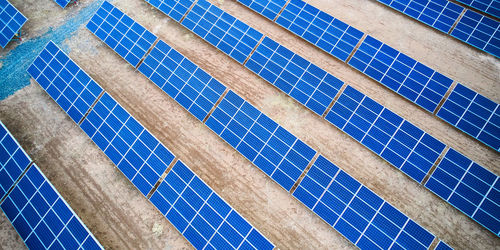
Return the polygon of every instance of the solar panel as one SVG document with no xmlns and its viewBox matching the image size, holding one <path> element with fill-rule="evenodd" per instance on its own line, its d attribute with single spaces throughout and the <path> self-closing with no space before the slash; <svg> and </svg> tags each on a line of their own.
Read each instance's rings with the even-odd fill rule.
<svg viewBox="0 0 500 250">
<path fill-rule="evenodd" d="M 27 246 L 31 249 L 103 249 L 99 243 L 74 212 L 39 169 L 34 163 L 2 203 L 1 208 Z"/>
<path fill-rule="evenodd" d="M 277 19 L 276 23 L 282 26 L 300 37 L 322 49 L 328 53 L 343 61 L 347 59 L 354 49 L 362 37 L 364 33 L 343 22 L 305 2 L 301 0 L 291 0 Z"/>
<path fill-rule="evenodd" d="M 60 7 L 64 8 L 73 0 L 54 0 Z"/>
<path fill-rule="evenodd" d="M 286 4 L 288 2 L 285 0 L 239 0 L 237 1 L 246 6 L 265 17 L 271 20 L 275 20 L 275 19 L 280 13 L 280 12 Z"/>
<path fill-rule="evenodd" d="M 11 40 L 20 30 L 27 20 L 27 18 L 20 12 L 9 2 L 6 0 L 0 0 L 0 46 L 4 49 Z"/>
<path fill-rule="evenodd" d="M 350 86 L 348 86 L 341 95 L 327 115 L 325 119 L 358 141 L 409 176 L 420 183 L 427 174 L 445 148 L 445 145 L 430 135 L 426 133 L 403 118 L 389 110 Z"/>
<path fill-rule="evenodd" d="M 135 67 L 139 64 L 140 60 L 145 56 L 149 48 L 151 48 L 157 37 L 142 26 L 126 15 L 107 1 L 104 1 L 100 8 L 96 12 L 96 13 L 87 24 L 87 28 L 129 63 Z"/>
<path fill-rule="evenodd" d="M 17 141 L 0 120 L 0 200 L 3 198 L 18 179 L 30 164 L 32 161 Z"/>
<path fill-rule="evenodd" d="M 434 250 L 453 250 L 453 248 L 452 248 L 444 242 L 440 240 L 438 244 Z"/>
<path fill-rule="evenodd" d="M 197 249 L 273 249 L 274 245 L 269 241 L 238 213 L 187 167 L 181 161 L 177 161 L 171 170 L 150 198 L 151 201 L 160 211 L 186 238 Z"/>
<path fill-rule="evenodd" d="M 179 22 L 182 18 L 188 11 L 190 7 L 194 2 L 194 0 L 144 0 L 147 2 L 158 9 L 162 12 L 170 17 L 176 21 Z"/>
<path fill-rule="evenodd" d="M 500 105 L 492 101 L 461 84 L 457 84 L 456 86 L 437 113 L 437 116 L 454 126 L 491 147 L 497 151 L 500 151 Z"/>
<path fill-rule="evenodd" d="M 314 112 L 321 116 L 326 110 L 344 83 L 332 75 L 269 38 L 267 36 L 257 48 L 245 65 L 248 68 Z"/>
<path fill-rule="evenodd" d="M 182 22 L 181 24 L 208 42 L 240 63 L 243 63 L 257 45 L 260 40 L 263 36 L 263 34 L 213 5 L 205 0 L 199 0 Z"/>
<path fill-rule="evenodd" d="M 278 124 L 235 93 L 230 90 L 225 96 L 215 110 L 206 121 L 206 125 L 250 161 L 284 188 L 289 191 L 316 154 L 316 151 L 297 138 Z"/>
<path fill-rule="evenodd" d="M 177 51 L 161 40 L 155 46 L 138 69 L 142 73 L 184 107 L 194 116 L 202 122 L 204 119 L 226 89 L 226 87 Z"/>
<path fill-rule="evenodd" d="M 403 54 L 396 50 L 368 35 L 349 62 L 350 65 L 382 84 L 390 89 L 430 112 L 434 111 L 452 84 L 453 80 Z"/>
<path fill-rule="evenodd" d="M 472 161 L 455 150 L 450 148 L 425 185 L 428 189 L 488 229 L 498 236 L 500 233 L 500 186 L 499 177 L 485 168 Z"/>
<path fill-rule="evenodd" d="M 454 24 L 460 16 L 464 8 L 457 4 L 446 0 L 376 0 L 398 11 L 407 15 L 443 32 L 448 33 L 452 28 Z"/>
<path fill-rule="evenodd" d="M 482 11 L 498 18 L 500 18 L 500 2 L 497 0 L 457 0 L 457 1 L 476 9 Z"/>
<path fill-rule="evenodd" d="M 464 42 L 487 52 L 497 57 L 500 57 L 500 22 L 482 15 L 471 10 L 467 10 L 451 33 L 452 36 Z"/>
<path fill-rule="evenodd" d="M 320 155 L 298 186 L 293 195 L 330 225 L 361 249 L 428 249 L 436 237 L 405 215 L 331 162 L 327 159 Z"/>
<path fill-rule="evenodd" d="M 173 160 L 175 156 L 118 103 L 106 92 L 99 100 L 95 106 L 81 124 L 81 127 L 94 142 L 141 192 L 145 196 L 150 192 Z"/>
<path fill-rule="evenodd" d="M 101 87 L 56 45 L 50 40 L 27 70 L 31 77 L 35 79 L 38 83 L 59 105 L 72 119 L 75 123 L 79 123 L 83 117 L 88 111 L 103 91 Z"/>
</svg>

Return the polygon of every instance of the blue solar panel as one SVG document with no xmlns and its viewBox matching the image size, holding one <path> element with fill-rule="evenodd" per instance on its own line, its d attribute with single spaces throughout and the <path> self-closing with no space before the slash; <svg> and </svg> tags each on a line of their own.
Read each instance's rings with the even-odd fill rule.
<svg viewBox="0 0 500 250">
<path fill-rule="evenodd" d="M 162 12 L 170 17 L 176 21 L 179 22 L 185 14 L 186 14 L 190 7 L 194 2 L 194 0 L 144 0 L 147 2 L 158 9 Z"/>
<path fill-rule="evenodd" d="M 325 118 L 327 120 L 374 152 L 418 182 L 422 181 L 445 148 L 444 144 L 404 119 L 353 88 L 348 86 L 333 106 Z"/>
<path fill-rule="evenodd" d="M 330 225 L 361 249 L 428 249 L 436 237 L 395 208 L 324 157 L 320 155 L 292 195 L 298 199 Z"/>
<path fill-rule="evenodd" d="M 181 161 L 177 161 L 171 170 L 150 198 L 151 201 L 196 249 L 273 249 L 274 245 L 261 234 L 247 221 L 230 206 L 186 166 Z"/>
<path fill-rule="evenodd" d="M 28 19 L 11 4 L 11 3 L 6 0 L 0 0 L 0 47 L 5 48 L 10 41 L 18 32 Z"/>
<path fill-rule="evenodd" d="M 79 123 L 85 114 L 86 114 L 103 90 L 100 86 L 56 45 L 51 40 L 40 53 L 34 61 L 27 71 L 38 83 L 59 105 L 72 119 L 75 123 Z"/>
<path fill-rule="evenodd" d="M 377 1 L 405 14 L 426 24 L 443 32 L 448 33 L 451 29 L 456 21 L 460 16 L 464 8 L 457 4 L 446 0 L 377 0 Z"/>
<path fill-rule="evenodd" d="M 4 212 L 27 246 L 32 249 L 103 249 L 99 243 L 78 217 L 34 163 L 2 203 L 1 207 Z"/>
<path fill-rule="evenodd" d="M 73 0 L 54 0 L 60 7 L 64 8 Z"/>
<path fill-rule="evenodd" d="M 500 105 L 492 101 L 472 90 L 460 84 L 456 86 L 437 113 L 437 116 L 491 147 L 497 151 L 500 151 Z"/>
<path fill-rule="evenodd" d="M 434 250 L 453 250 L 453 248 L 452 248 L 444 242 L 440 240 L 438 244 Z"/>
<path fill-rule="evenodd" d="M 380 83 L 430 112 L 434 111 L 452 84 L 453 80 L 422 64 L 368 35 L 349 62 L 350 65 L 369 76 Z"/>
<path fill-rule="evenodd" d="M 229 91 L 206 122 L 206 125 L 239 152 L 284 188 L 289 191 L 311 161 L 317 152 L 300 140 L 232 91 Z"/>
<path fill-rule="evenodd" d="M 470 10 L 467 10 L 451 33 L 451 35 L 460 40 L 471 45 L 487 52 L 497 57 L 500 57 L 500 22 L 487 17 Z"/>
<path fill-rule="evenodd" d="M 455 150 L 450 148 L 425 185 L 427 188 L 488 229 L 498 236 L 500 233 L 500 186 L 499 177 L 485 168 L 472 161 Z"/>
<path fill-rule="evenodd" d="M 245 65 L 248 68 L 317 114 L 322 115 L 326 110 L 344 83 L 332 75 L 269 38 L 267 36 L 257 48 Z"/>
<path fill-rule="evenodd" d="M 500 18 L 500 1 L 496 0 L 456 0 L 471 7 L 489 14 L 498 18 Z"/>
<path fill-rule="evenodd" d="M 291 0 L 275 22 L 280 25 L 332 55 L 343 61 L 345 61 L 352 52 L 362 37 L 364 33 L 324 12 L 319 10 L 313 6 L 308 4 L 301 0 Z"/>
<path fill-rule="evenodd" d="M 135 67 L 139 64 L 140 60 L 145 56 L 148 50 L 153 44 L 156 41 L 157 37 L 135 21 L 105 0 L 96 13 L 87 24 L 87 28 L 111 48 L 128 62 Z"/>
<path fill-rule="evenodd" d="M 26 169 L 32 161 L 16 140 L 0 120 L 0 201 L 4 196 Z"/>
<path fill-rule="evenodd" d="M 111 160 L 123 173 L 145 196 L 149 193 L 173 160 L 175 156 L 149 132 L 117 102 L 106 92 L 99 100 L 95 106 L 81 124 L 81 128 L 87 133 L 95 143 Z"/>
<path fill-rule="evenodd" d="M 164 42 L 161 39 L 155 46 L 138 69 L 154 83 L 173 98 L 199 120 L 202 122 L 209 112 L 214 106 L 226 89 L 226 87 L 218 81 L 181 54 Z"/>
<path fill-rule="evenodd" d="M 202 38 L 240 63 L 243 63 L 257 45 L 260 40 L 263 36 L 261 33 L 215 6 L 205 0 L 199 0 L 182 22 L 184 26 Z"/>
<path fill-rule="evenodd" d="M 288 2 L 285 0 L 239 0 L 237 1 L 246 6 L 265 17 L 271 20 L 275 19 L 286 4 Z"/>
</svg>

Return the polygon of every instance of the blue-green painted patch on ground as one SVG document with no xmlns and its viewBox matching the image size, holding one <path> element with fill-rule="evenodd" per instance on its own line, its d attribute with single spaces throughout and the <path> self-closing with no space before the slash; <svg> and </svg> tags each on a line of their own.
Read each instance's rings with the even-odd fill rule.
<svg viewBox="0 0 500 250">
<path fill-rule="evenodd" d="M 69 54 L 69 50 L 62 43 L 67 39 L 75 35 L 77 30 L 83 25 L 85 25 L 104 0 L 98 0 L 78 12 L 75 16 L 70 18 L 61 26 L 50 30 L 41 36 L 25 41 L 9 52 L 8 52 L 6 56 L 0 59 L 2 66 L 0 69 L 0 101 L 15 93 L 17 91 L 29 85 L 29 81 L 30 77 L 26 70 L 47 43 L 51 40 L 59 46 L 60 46 Z"/>
</svg>

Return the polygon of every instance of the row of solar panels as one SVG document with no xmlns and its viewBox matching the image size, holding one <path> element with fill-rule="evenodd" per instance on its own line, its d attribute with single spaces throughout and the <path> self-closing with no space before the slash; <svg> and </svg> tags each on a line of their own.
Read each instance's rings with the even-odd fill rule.
<svg viewBox="0 0 500 250">
<path fill-rule="evenodd" d="M 0 0 L 0 47 L 5 48 L 10 41 L 19 33 L 23 25 L 26 23 L 27 19 L 23 14 L 14 7 L 11 3 L 6 0 Z"/>
<path fill-rule="evenodd" d="M 428 67 L 374 38 L 368 35 L 363 39 L 364 33 L 305 2 L 298 0 L 291 0 L 287 5 L 285 0 L 240 0 L 239 2 L 268 18 L 309 42 L 360 71 L 395 92 L 428 111 L 436 114 L 440 118 L 496 150 L 500 151 L 500 105 L 492 101 L 459 83 L 451 91 L 449 97 L 445 98 L 446 93 L 452 88 L 453 80 Z M 493 28 L 495 32 L 485 39 L 482 35 L 472 31 L 467 33 L 473 37 L 480 36 L 496 47 L 500 47 L 500 22 Z M 462 20 L 480 30 L 482 26 L 469 23 L 467 12 Z M 444 104 L 438 110 L 439 104 L 445 99 Z M 189 28 L 188 21 L 184 21 L 185 25 Z M 359 48 L 355 46 L 360 43 Z M 457 27 L 463 25 L 459 23 Z"/>
<path fill-rule="evenodd" d="M 137 69 L 199 120 L 204 121 L 207 126 L 261 170 L 289 192 L 296 184 L 308 165 L 313 165 L 293 193 L 295 197 L 343 235 L 354 244 L 363 249 L 381 249 L 390 247 L 399 248 L 428 249 L 436 237 L 416 223 L 324 157 L 234 92 L 230 90 L 223 94 L 227 88 L 163 41 L 159 40 L 148 53 L 138 55 L 146 57 Z M 118 45 L 112 41 L 129 39 L 132 44 L 139 43 L 142 36 L 129 34 L 130 30 L 124 33 L 118 34 L 118 23 L 114 20 L 129 20 L 129 17 L 108 2 L 105 2 L 87 24 L 87 28 L 120 55 Z M 226 14 L 220 12 L 225 19 L 234 21 L 228 26 L 239 27 L 230 33 L 244 38 L 244 34 L 256 33 L 252 29 Z M 130 26 L 144 32 L 150 32 L 134 21 Z M 174 17 L 180 20 L 183 16 L 174 10 Z M 236 58 L 241 58 L 235 47 L 233 51 Z M 182 0 L 177 7 L 186 9 L 190 6 L 181 6 Z M 444 243 L 440 243 L 438 248 L 447 247 Z M 107 30 L 101 27 L 114 27 Z M 135 62 L 128 62 L 135 67 Z M 212 113 L 204 112 L 214 109 Z M 256 40 L 247 39 L 251 42 Z"/>
<path fill-rule="evenodd" d="M 28 248 L 35 249 L 102 249 L 100 244 L 46 177 L 26 153 L 0 120 L 0 192 L 1 202 L 0 206 L 7 217 L 21 237 Z"/>
<path fill-rule="evenodd" d="M 109 158 L 144 196 L 148 198 L 169 221 L 197 248 L 240 248 L 273 249 L 274 245 L 270 242 L 233 209 L 191 170 L 179 160 L 175 162 L 175 156 L 141 124 L 131 115 L 69 57 L 52 42 L 49 42 L 27 71 L 40 85 Z M 174 165 L 162 181 L 161 176 L 172 165 Z"/>
<path fill-rule="evenodd" d="M 199 0 L 187 14 L 188 6 L 182 5 L 180 0 L 177 5 L 168 6 L 162 3 L 155 6 L 165 13 L 184 13 L 183 25 L 239 62 L 246 62 L 245 66 L 320 116 L 326 114 L 325 119 L 361 143 L 394 166 L 435 193 L 452 192 L 459 198 L 449 199 L 449 196 L 440 196 L 498 236 L 500 232 L 500 197 L 496 195 L 500 190 L 497 185 L 498 176 L 474 163 L 478 171 L 469 168 L 452 156 L 459 153 L 450 148 L 444 158 L 451 157 L 450 161 L 464 168 L 456 173 L 451 173 L 449 169 L 446 176 L 440 175 L 441 171 L 430 172 L 438 159 L 446 150 L 446 145 L 409 122 L 350 86 L 346 87 L 330 110 L 326 112 L 328 107 L 344 84 L 338 79 L 281 45 L 245 24 L 204 0 Z M 239 139 L 249 134 L 245 132 L 234 132 L 242 126 L 231 125 L 230 118 L 235 114 L 216 110 L 206 123 L 234 147 L 243 149 L 245 156 L 253 162 L 262 165 L 268 165 L 258 154 L 266 153 L 260 144 L 267 141 L 266 137 L 257 140 L 250 138 L 242 144 Z M 157 63 L 163 61 L 162 57 L 153 60 L 148 57 L 138 69 L 164 90 L 168 78 L 160 75 L 173 73 L 176 63 L 169 69 Z M 296 176 L 307 166 L 307 162 L 295 165 L 295 173 L 280 179 L 279 183 L 287 190 L 293 185 Z M 440 185 L 423 183 L 424 179 L 431 174 L 431 180 L 439 180 Z M 94 28 L 100 25 L 91 21 L 89 29 L 97 34 L 101 29 Z M 301 153 L 305 160 L 312 158 L 313 154 L 306 151 Z M 440 162 L 437 168 L 445 167 L 446 160 Z M 280 171 L 276 172 L 271 167 L 271 174 L 279 175 Z M 471 175 L 473 180 L 462 177 Z M 246 59 L 241 60 L 241 51 Z M 154 49 L 151 54 L 154 59 L 155 53 Z M 175 79 L 176 73 L 169 77 Z M 449 182 L 443 179 L 449 178 Z"/>
</svg>

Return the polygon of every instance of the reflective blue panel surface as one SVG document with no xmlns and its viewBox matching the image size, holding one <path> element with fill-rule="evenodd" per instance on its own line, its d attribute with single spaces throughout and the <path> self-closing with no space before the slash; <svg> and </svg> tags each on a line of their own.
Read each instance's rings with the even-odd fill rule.
<svg viewBox="0 0 500 250">
<path fill-rule="evenodd" d="M 435 249 L 436 250 L 453 250 L 453 248 L 452 248 L 444 242 L 440 240 L 438 244 Z"/>
<path fill-rule="evenodd" d="M 498 18 L 500 18 L 500 1 L 496 0 L 456 0 L 471 7 L 489 14 Z"/>
<path fill-rule="evenodd" d="M 64 8 L 73 0 L 54 0 L 60 7 Z"/>
<path fill-rule="evenodd" d="M 144 0 L 147 2 L 158 9 L 162 12 L 170 17 L 176 21 L 179 22 L 186 13 L 194 1 L 192 0 Z"/>
<path fill-rule="evenodd" d="M 239 0 L 237 1 L 258 13 L 271 20 L 273 20 L 276 18 L 287 2 L 286 0 Z"/>
<path fill-rule="evenodd" d="M 197 249 L 273 249 L 274 245 L 261 234 L 196 175 L 186 166 L 181 161 L 177 161 L 176 163 L 151 197 L 150 200 L 160 211 L 182 234 Z"/>
<path fill-rule="evenodd" d="M 28 19 L 20 12 L 9 2 L 6 0 L 0 0 L 0 46 L 4 49 L 10 41 L 18 32 Z"/>
<path fill-rule="evenodd" d="M 84 71 L 59 48 L 51 40 L 40 53 L 33 63 L 29 67 L 27 71 L 37 82 L 59 105 L 71 118 L 75 123 L 79 123 L 85 114 L 90 110 L 91 106 L 102 92 L 102 88 Z"/>
</svg>

